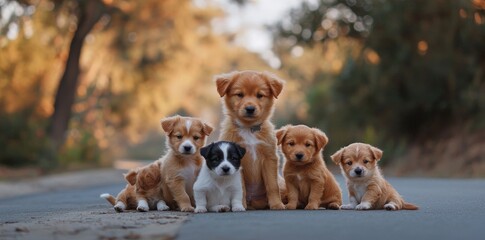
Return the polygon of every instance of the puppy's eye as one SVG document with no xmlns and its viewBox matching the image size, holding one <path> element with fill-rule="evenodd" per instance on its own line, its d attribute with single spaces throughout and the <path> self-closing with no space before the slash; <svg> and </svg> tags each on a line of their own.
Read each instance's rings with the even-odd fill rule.
<svg viewBox="0 0 485 240">
<path fill-rule="evenodd" d="M 199 140 L 201 138 L 198 136 L 194 136 L 193 139 L 195 140 Z"/>
<path fill-rule="evenodd" d="M 244 94 L 242 93 L 237 93 L 236 96 L 240 97 L 238 98 L 243 98 L 244 96 Z"/>
<path fill-rule="evenodd" d="M 293 142 L 289 142 L 288 145 L 290 146 L 294 146 L 296 144 Z"/>
<path fill-rule="evenodd" d="M 310 147 L 312 145 L 308 143 L 305 144 L 306 147 Z"/>
<path fill-rule="evenodd" d="M 263 95 L 258 93 L 258 94 L 255 96 L 259 99 L 263 98 Z"/>
<path fill-rule="evenodd" d="M 370 162 L 369 160 L 365 159 L 364 159 L 363 163 L 366 164 Z"/>
<path fill-rule="evenodd" d="M 353 164 L 351 163 L 353 162 L 349 161 L 345 163 L 350 166 Z"/>
<path fill-rule="evenodd" d="M 184 137 L 181 135 L 176 135 L 177 140 L 178 139 L 182 139 Z"/>
</svg>

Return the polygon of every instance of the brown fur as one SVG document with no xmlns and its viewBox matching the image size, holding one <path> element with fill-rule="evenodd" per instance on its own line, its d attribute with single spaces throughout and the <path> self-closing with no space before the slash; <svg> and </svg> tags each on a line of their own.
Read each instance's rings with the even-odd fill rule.
<svg viewBox="0 0 485 240">
<path fill-rule="evenodd" d="M 244 197 L 243 202 L 244 206 L 250 209 L 263 209 L 268 208 L 277 210 L 286 209 L 281 199 L 278 183 L 282 181 L 278 179 L 278 158 L 276 154 L 276 142 L 273 125 L 269 120 L 273 112 L 274 101 L 282 91 L 284 82 L 267 72 L 244 71 L 216 76 L 217 91 L 223 99 L 223 109 L 226 116 L 221 125 L 221 134 L 219 140 L 223 140 L 235 142 L 245 147 L 248 151 L 242 160 L 243 186 Z M 248 106 L 254 106 L 256 110 L 253 117 L 245 117 L 245 108 Z M 252 131 L 256 126 L 260 128 L 255 131 Z"/>
<path fill-rule="evenodd" d="M 161 183 L 160 166 L 160 161 L 155 161 L 155 162 L 146 166 L 137 169 L 131 170 L 126 174 L 123 175 L 128 183 L 124 189 L 117 195 L 116 199 L 110 195 L 106 198 L 115 208 L 116 211 L 120 212 L 124 210 L 134 210 L 137 209 L 138 201 L 142 199 L 146 200 L 148 202 L 150 210 L 157 210 L 157 202 L 162 199 L 162 195 L 160 181 Z M 121 202 L 127 207 L 124 209 L 115 206 L 117 202 Z"/>
<path fill-rule="evenodd" d="M 162 181 L 163 196 L 168 206 L 172 209 L 178 208 L 182 211 L 187 212 L 193 212 L 195 203 L 193 196 L 193 185 L 203 162 L 203 158 L 200 154 L 200 148 L 204 146 L 206 137 L 213 131 L 212 127 L 196 118 L 177 116 L 163 119 L 161 122 L 162 127 L 166 134 L 168 139 L 168 153 L 160 160 L 163 162 L 161 170 L 163 176 Z M 196 148 L 195 154 L 183 154 L 178 151 L 179 146 L 186 140 L 190 140 Z M 191 120 L 191 125 L 188 132 L 186 122 Z M 183 138 L 179 139 L 180 135 Z"/>
<path fill-rule="evenodd" d="M 382 157 L 383 152 L 379 149 L 368 144 L 360 143 L 353 143 L 341 149 L 331 156 L 332 160 L 341 167 L 342 173 L 346 178 L 349 196 L 352 206 L 352 199 L 356 200 L 355 204 L 359 204 L 354 208 L 358 210 L 375 209 L 398 210 L 402 209 L 409 210 L 416 210 L 419 208 L 411 203 L 406 203 L 396 190 L 384 179 L 377 164 Z M 363 176 L 359 177 L 350 175 L 357 167 L 361 168 L 364 172 Z M 361 187 L 365 192 L 359 193 Z M 368 202 L 370 206 L 366 206 Z M 349 207 L 348 209 L 353 209 Z"/>
<path fill-rule="evenodd" d="M 278 142 L 286 159 L 283 171 L 288 193 L 288 200 L 287 209 L 303 208 L 309 210 L 315 210 L 321 207 L 337 210 L 342 203 L 342 196 L 340 188 L 332 173 L 327 168 L 322 156 L 322 150 L 328 142 L 328 139 L 324 133 L 318 129 L 300 125 L 296 126 L 288 125 L 279 129 L 276 133 Z M 304 154 L 300 161 L 295 154 Z"/>
</svg>

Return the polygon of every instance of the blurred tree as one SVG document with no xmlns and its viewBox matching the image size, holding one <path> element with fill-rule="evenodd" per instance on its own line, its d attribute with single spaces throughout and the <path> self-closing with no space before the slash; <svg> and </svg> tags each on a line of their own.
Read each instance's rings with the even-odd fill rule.
<svg viewBox="0 0 485 240">
<path fill-rule="evenodd" d="M 457 125 L 467 125 L 474 129 L 484 129 L 485 89 L 485 22 L 483 1 L 454 0 L 426 1 L 413 5 L 407 1 L 388 1 L 320 0 L 318 4 L 304 3 L 302 7 L 293 11 L 290 19 L 285 19 L 278 25 L 276 51 L 282 56 L 283 68 L 289 69 L 289 74 L 305 80 L 312 87 L 307 90 L 310 122 L 328 130 L 333 141 L 332 150 L 354 141 L 365 141 L 383 146 L 391 154 L 402 154 L 402 144 L 414 141 L 424 142 Z M 308 61 L 315 62 L 314 66 L 306 66 Z"/>
</svg>

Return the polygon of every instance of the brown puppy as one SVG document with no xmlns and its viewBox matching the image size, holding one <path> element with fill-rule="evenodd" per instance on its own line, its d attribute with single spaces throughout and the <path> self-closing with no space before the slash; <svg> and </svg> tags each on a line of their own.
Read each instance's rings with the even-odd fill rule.
<svg viewBox="0 0 485 240">
<path fill-rule="evenodd" d="M 193 196 L 193 185 L 204 160 L 200 153 L 200 148 L 204 146 L 206 137 L 212 132 L 213 128 L 200 120 L 201 119 L 187 117 L 176 116 L 167 118 L 161 120 L 161 124 L 163 129 L 166 133 L 168 139 L 167 142 L 168 153 L 161 159 L 162 163 L 161 171 L 162 175 L 162 187 L 164 199 L 172 209 L 180 208 L 181 211 L 188 212 L 193 212 L 195 203 Z"/>
<path fill-rule="evenodd" d="M 134 170 L 130 170 L 127 174 L 124 175 L 129 184 L 120 192 L 116 198 L 108 194 L 102 194 L 101 197 L 106 199 L 113 205 L 115 210 L 119 212 L 126 210 L 132 210 L 136 208 L 139 211 L 145 212 L 149 210 L 159 210 L 161 211 L 170 209 L 162 198 L 161 186 L 160 161 L 155 161 L 155 162 L 146 166 Z"/>
<path fill-rule="evenodd" d="M 321 207 L 337 210 L 342 203 L 342 196 L 340 188 L 333 175 L 326 167 L 322 154 L 322 150 L 328 142 L 328 138 L 323 132 L 318 129 L 300 125 L 294 126 L 288 125 L 281 128 L 275 133 L 279 144 L 286 159 L 283 172 L 288 193 L 288 200 L 287 209 L 303 208 L 307 210 L 315 210 Z"/>
<path fill-rule="evenodd" d="M 384 179 L 378 166 L 377 162 L 381 159 L 383 152 L 379 149 L 368 144 L 360 143 L 353 143 L 341 149 L 331 156 L 332 160 L 341 167 L 342 173 L 346 178 L 349 195 L 350 204 L 343 205 L 341 209 L 351 209 L 362 210 L 375 209 L 398 210 L 402 209 L 409 210 L 417 210 L 418 207 L 410 203 L 405 202 L 395 189 Z"/>
<path fill-rule="evenodd" d="M 274 101 L 282 91 L 284 82 L 271 74 L 265 72 L 247 71 L 240 71 L 216 76 L 217 91 L 223 99 L 223 111 L 226 118 L 222 121 L 220 140 L 236 142 L 248 150 L 241 162 L 243 177 L 244 206 L 250 209 L 263 209 L 268 208 L 277 210 L 286 209 L 281 199 L 280 192 L 278 171 L 278 158 L 276 154 L 276 140 L 274 132 L 274 127 L 269 120 L 273 112 L 274 106 Z"/>
</svg>

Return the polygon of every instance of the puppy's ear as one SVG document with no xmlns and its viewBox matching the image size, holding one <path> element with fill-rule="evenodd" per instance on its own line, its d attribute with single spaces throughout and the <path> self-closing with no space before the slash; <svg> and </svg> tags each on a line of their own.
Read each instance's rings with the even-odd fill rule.
<svg viewBox="0 0 485 240">
<path fill-rule="evenodd" d="M 126 180 L 129 184 L 134 186 L 136 184 L 137 170 L 130 170 L 128 173 L 124 174 L 124 176 Z"/>
<path fill-rule="evenodd" d="M 202 133 L 206 135 L 207 136 L 209 136 L 213 130 L 213 128 L 209 125 L 205 123 L 201 124 L 203 125 L 202 129 Z"/>
<path fill-rule="evenodd" d="M 244 156 L 246 152 L 246 149 L 238 144 L 234 143 L 236 149 L 240 157 L 241 160 Z"/>
<path fill-rule="evenodd" d="M 210 151 L 214 145 L 213 141 L 212 143 L 206 146 L 201 148 L 200 150 L 200 154 L 206 159 L 208 158 L 208 155 Z"/>
<path fill-rule="evenodd" d="M 272 94 L 275 97 L 273 98 L 278 98 L 278 97 L 282 91 L 284 85 L 284 81 L 280 79 L 273 74 L 265 71 L 266 72 L 261 73 L 261 75 L 267 82 L 271 90 Z"/>
<path fill-rule="evenodd" d="M 287 125 L 282 127 L 276 131 L 277 145 L 279 145 L 283 143 L 283 140 L 286 135 L 287 132 L 289 127 L 291 127 L 291 125 Z"/>
<path fill-rule="evenodd" d="M 214 77 L 216 83 L 218 94 L 219 92 L 220 97 L 221 97 L 225 96 L 233 79 L 237 76 L 238 72 L 233 72 L 231 73 L 218 75 Z"/>
<path fill-rule="evenodd" d="M 177 116 L 169 117 L 165 118 L 161 120 L 161 125 L 163 130 L 168 134 L 170 134 L 173 130 L 176 122 L 180 120 L 180 116 L 176 115 Z"/>
<path fill-rule="evenodd" d="M 313 134 L 314 132 L 315 139 L 315 143 L 317 151 L 317 152 L 324 148 L 327 144 L 329 140 L 325 133 L 320 130 L 316 128 L 312 128 Z"/>
<path fill-rule="evenodd" d="M 370 145 L 368 145 L 369 148 L 374 158 L 378 161 L 382 158 L 383 152 L 383 151 L 377 148 Z"/>
<path fill-rule="evenodd" d="M 331 156 L 332 161 L 337 165 L 340 165 L 341 161 L 342 161 L 343 153 L 345 149 L 345 148 L 346 147 L 342 148 L 335 153 Z"/>
</svg>

